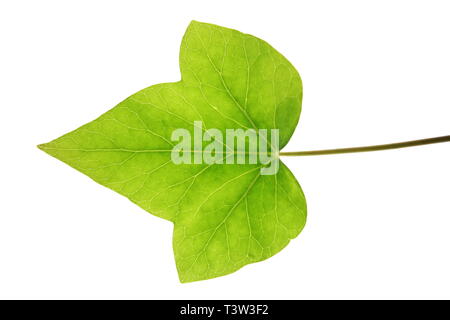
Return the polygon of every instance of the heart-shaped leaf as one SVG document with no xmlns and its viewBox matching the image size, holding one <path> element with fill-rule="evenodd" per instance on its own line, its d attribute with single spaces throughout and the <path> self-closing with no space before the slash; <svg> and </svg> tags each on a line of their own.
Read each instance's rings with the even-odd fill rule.
<svg viewBox="0 0 450 320">
<path fill-rule="evenodd" d="M 44 151 L 82 172 L 101 184 L 125 196 L 147 211 L 174 223 L 173 247 L 180 281 L 185 282 L 207 279 L 231 273 L 247 264 L 263 260 L 277 253 L 299 234 L 306 222 L 306 202 L 299 184 L 286 166 L 281 163 L 276 174 L 264 175 L 260 169 L 265 166 L 261 161 L 251 164 L 203 163 L 177 164 L 170 158 L 175 145 L 172 134 L 181 127 L 194 135 L 196 130 L 216 129 L 225 136 L 227 129 L 252 129 L 259 133 L 263 129 L 278 129 L 280 149 L 287 144 L 297 124 L 301 109 L 302 87 L 298 72 L 284 57 L 263 40 L 234 30 L 204 23 L 192 22 L 185 33 L 181 46 L 180 61 L 182 81 L 155 85 L 134 94 L 95 120 L 51 142 L 38 146 Z M 222 153 L 231 155 L 235 148 L 230 151 L 225 147 Z M 195 126 L 200 121 L 202 127 Z M 191 153 L 197 152 L 194 146 Z"/>
</svg>

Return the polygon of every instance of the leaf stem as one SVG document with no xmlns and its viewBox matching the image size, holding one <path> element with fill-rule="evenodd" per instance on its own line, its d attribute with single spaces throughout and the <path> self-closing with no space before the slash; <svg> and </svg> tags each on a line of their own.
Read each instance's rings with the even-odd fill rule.
<svg viewBox="0 0 450 320">
<path fill-rule="evenodd" d="M 346 148 L 334 149 L 317 150 L 305 151 L 283 152 L 278 153 L 281 156 L 304 156 L 325 155 L 351 153 L 366 152 L 384 150 L 403 148 L 416 146 L 446 142 L 450 142 L 450 135 L 446 135 L 448 136 L 443 136 L 424 139 L 402 142 L 387 144 L 368 146 Z"/>
</svg>

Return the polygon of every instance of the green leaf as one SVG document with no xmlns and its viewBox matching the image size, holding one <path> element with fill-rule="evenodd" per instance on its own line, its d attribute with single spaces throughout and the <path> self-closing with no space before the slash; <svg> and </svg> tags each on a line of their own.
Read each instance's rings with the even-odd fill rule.
<svg viewBox="0 0 450 320">
<path fill-rule="evenodd" d="M 171 160 L 171 151 L 176 143 L 171 140 L 172 132 L 179 128 L 194 132 L 193 121 L 203 121 L 203 131 L 214 127 L 224 134 L 226 129 L 279 129 L 280 149 L 286 145 L 296 127 L 301 110 L 302 88 L 300 76 L 290 62 L 263 40 L 231 29 L 194 21 L 189 26 L 182 40 L 180 59 L 182 81 L 155 85 L 139 91 L 93 121 L 51 142 L 38 146 L 44 151 L 85 174 L 97 182 L 125 196 L 148 212 L 174 223 L 173 247 L 180 281 L 185 282 L 207 279 L 231 273 L 247 264 L 263 260 L 277 253 L 299 234 L 306 222 L 306 202 L 300 186 L 288 168 L 282 162 L 276 175 L 262 175 L 260 169 L 264 164 L 174 164 Z"/>
</svg>

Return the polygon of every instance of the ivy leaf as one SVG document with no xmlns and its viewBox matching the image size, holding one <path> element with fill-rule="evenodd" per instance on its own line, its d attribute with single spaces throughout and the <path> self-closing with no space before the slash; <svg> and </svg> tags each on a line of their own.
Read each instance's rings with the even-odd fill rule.
<svg viewBox="0 0 450 320">
<path fill-rule="evenodd" d="M 269 258 L 281 250 L 300 233 L 306 221 L 306 202 L 300 186 L 288 168 L 282 162 L 276 175 L 261 175 L 262 164 L 176 164 L 171 161 L 171 151 L 176 143 L 171 140 L 171 133 L 179 127 L 194 132 L 193 121 L 202 121 L 203 130 L 214 128 L 225 134 L 225 129 L 279 129 L 279 144 L 281 149 L 287 144 L 297 124 L 301 109 L 302 87 L 300 76 L 290 62 L 263 40 L 228 28 L 192 21 L 182 40 L 180 56 L 181 81 L 155 85 L 137 92 L 95 120 L 51 142 L 38 146 L 44 151 L 85 174 L 97 182 L 125 196 L 148 212 L 174 223 L 173 246 L 180 282 L 198 281 L 228 274 L 248 264 Z"/>
</svg>

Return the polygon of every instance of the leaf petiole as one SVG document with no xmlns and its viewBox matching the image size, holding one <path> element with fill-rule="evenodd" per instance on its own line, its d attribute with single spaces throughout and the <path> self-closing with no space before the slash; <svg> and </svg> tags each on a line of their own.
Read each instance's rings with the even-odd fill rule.
<svg viewBox="0 0 450 320">
<path fill-rule="evenodd" d="M 280 156 L 305 156 L 324 155 L 365 152 L 385 150 L 403 148 L 424 145 L 433 144 L 437 143 L 450 142 L 450 135 L 446 135 L 448 136 L 443 136 L 410 141 L 394 143 L 369 146 L 356 147 L 346 148 L 332 149 L 318 150 L 304 151 L 282 152 L 279 153 Z"/>
</svg>

